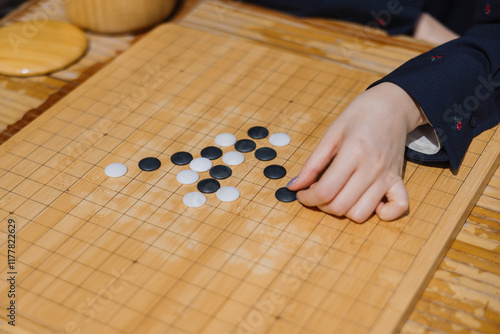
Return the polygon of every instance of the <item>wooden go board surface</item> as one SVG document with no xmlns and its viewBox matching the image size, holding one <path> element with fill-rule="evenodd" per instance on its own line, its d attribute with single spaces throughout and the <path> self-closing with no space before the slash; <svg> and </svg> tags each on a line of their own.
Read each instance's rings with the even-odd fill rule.
<svg viewBox="0 0 500 334">
<path fill-rule="evenodd" d="M 0 143 L 4 142 L 14 134 L 87 79 L 120 53 L 128 48 L 140 35 L 132 35 L 108 36 L 95 34 L 86 32 L 86 36 L 89 42 L 87 51 L 77 62 L 66 68 L 43 76 L 27 77 L 17 77 L 0 75 Z M 25 21 L 34 21 L 41 27 L 45 26 L 46 19 L 70 23 L 66 17 L 63 5 L 64 0 L 29 0 L 24 3 L 20 9 L 8 15 L 0 20 L 0 26 L 6 26 Z M 30 23 L 23 28 L 27 31 L 32 31 L 37 28 Z"/>
<path fill-rule="evenodd" d="M 258 41 L 309 55 L 331 60 L 379 74 L 387 74 L 408 60 L 431 49 L 433 45 L 404 36 L 388 37 L 387 33 L 379 29 L 372 29 L 362 25 L 328 19 L 309 18 L 293 19 L 288 15 L 235 1 L 207 0 L 196 6 L 184 17 L 180 21 L 183 26 L 199 28 L 203 27 L 203 31 L 214 31 L 223 32 L 240 37 Z"/>
<path fill-rule="evenodd" d="M 0 147 L 0 221 L 16 221 L 17 325 L 28 332 L 111 333 L 326 333 L 387 333 L 398 329 L 426 280 L 470 208 L 486 178 L 497 164 L 499 131 L 488 130 L 474 141 L 459 172 L 455 176 L 448 170 L 407 163 L 404 177 L 410 195 L 411 207 L 409 215 L 395 222 L 380 222 L 375 216 L 364 224 L 357 224 L 294 204 L 279 203 L 273 193 L 295 176 L 327 127 L 345 106 L 378 77 L 369 73 L 253 43 L 170 24 L 159 27 Z M 222 203 L 211 195 L 203 208 L 189 209 L 182 204 L 182 196 L 195 188 L 178 184 L 174 175 L 183 168 L 170 164 L 169 156 L 182 149 L 197 155 L 204 146 L 213 145 L 215 135 L 228 131 L 242 139 L 253 125 L 265 125 L 272 132 L 287 132 L 293 140 L 289 146 L 278 148 L 275 162 L 287 167 L 288 175 L 282 180 L 266 180 L 261 173 L 266 164 L 249 156 L 223 184 L 237 186 L 242 197 L 234 203 Z M 104 167 L 112 162 L 124 162 L 130 170 L 124 177 L 113 179 L 104 175 Z M 158 171 L 147 173 L 137 169 L 139 159 L 156 155 L 163 163 Z M 7 230 L 2 228 L 1 268 L 3 277 L 7 277 Z M 3 279 L 0 293 L 6 295 L 9 287 Z"/>
</svg>

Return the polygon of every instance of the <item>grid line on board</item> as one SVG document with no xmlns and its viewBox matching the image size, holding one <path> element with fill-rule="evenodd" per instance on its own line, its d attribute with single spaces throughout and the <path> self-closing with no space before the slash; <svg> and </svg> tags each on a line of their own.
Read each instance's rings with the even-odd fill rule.
<svg viewBox="0 0 500 334">
<path fill-rule="evenodd" d="M 456 176 L 445 170 L 407 163 L 404 176 L 413 211 L 396 222 L 380 223 L 376 216 L 361 226 L 294 204 L 284 204 L 274 200 L 274 190 L 292 177 L 276 181 L 260 177 L 265 164 L 248 155 L 245 165 L 235 166 L 233 177 L 221 183 L 239 186 L 243 192 L 237 203 L 220 203 L 212 196 L 201 209 L 184 208 L 181 197 L 195 187 L 176 184 L 175 175 L 182 167 L 173 166 L 168 160 L 175 151 L 186 150 L 196 156 L 203 147 L 212 145 L 216 133 L 232 132 L 241 140 L 252 125 L 264 125 L 272 132 L 289 132 L 293 143 L 279 149 L 275 162 L 284 165 L 290 174 L 296 174 L 328 126 L 344 107 L 375 79 L 374 75 L 267 47 L 171 25 L 157 30 L 100 72 L 102 80 L 95 77 L 55 107 L 61 109 L 50 119 L 42 117 L 33 133 L 11 148 L 0 162 L 0 202 L 8 204 L 23 223 L 19 240 L 24 244 L 18 260 L 26 274 L 21 283 L 24 304 L 46 303 L 61 312 L 64 325 L 56 319 L 45 321 L 58 328 L 73 321 L 86 330 L 123 333 L 154 328 L 183 332 L 236 332 L 249 328 L 279 332 L 285 329 L 321 333 L 328 329 L 369 331 L 409 269 L 477 161 L 492 133 L 486 133 L 473 145 L 465 166 Z M 104 165 L 122 160 L 130 171 L 119 180 L 104 177 Z M 158 172 L 140 172 L 136 163 L 145 156 L 156 156 L 163 162 Z M 101 313 L 89 317 L 93 304 L 85 301 L 90 297 L 102 301 L 107 292 L 112 294 Z M 49 311 L 32 307 L 26 309 L 26 315 L 41 318 Z M 256 314 L 264 321 L 252 324 Z M 265 141 L 257 141 L 258 147 L 267 145 Z"/>
</svg>

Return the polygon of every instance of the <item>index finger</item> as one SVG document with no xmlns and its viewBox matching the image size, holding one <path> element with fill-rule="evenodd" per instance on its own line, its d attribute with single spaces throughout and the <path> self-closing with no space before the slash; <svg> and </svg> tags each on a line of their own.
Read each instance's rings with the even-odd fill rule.
<svg viewBox="0 0 500 334">
<path fill-rule="evenodd" d="M 347 159 L 343 153 L 344 152 L 339 152 L 339 153 L 328 167 L 319 180 L 307 189 L 297 193 L 298 201 L 307 206 L 317 206 L 329 203 L 334 199 L 346 184 L 356 169 L 356 163 L 355 159 Z"/>
<path fill-rule="evenodd" d="M 319 175 L 329 166 L 337 152 L 339 145 L 340 137 L 332 127 L 330 127 L 316 148 L 307 160 L 298 175 L 288 187 L 291 190 L 295 191 L 305 189 L 313 184 L 317 180 Z"/>
</svg>

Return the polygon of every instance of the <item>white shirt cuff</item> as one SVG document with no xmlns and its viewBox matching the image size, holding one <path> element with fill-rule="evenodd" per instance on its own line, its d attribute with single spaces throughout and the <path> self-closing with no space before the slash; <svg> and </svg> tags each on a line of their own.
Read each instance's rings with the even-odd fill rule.
<svg viewBox="0 0 500 334">
<path fill-rule="evenodd" d="M 441 149 L 441 144 L 434 128 L 430 124 L 426 124 L 416 128 L 407 135 L 406 144 L 407 147 L 417 152 L 429 155 L 436 154 Z"/>
</svg>

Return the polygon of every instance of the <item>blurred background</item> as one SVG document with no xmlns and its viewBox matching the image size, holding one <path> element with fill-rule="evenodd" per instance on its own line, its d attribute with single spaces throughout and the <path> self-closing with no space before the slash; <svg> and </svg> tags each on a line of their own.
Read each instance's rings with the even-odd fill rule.
<svg viewBox="0 0 500 334">
<path fill-rule="evenodd" d="M 0 0 L 0 18 L 1 18 L 14 9 L 27 0 Z"/>
</svg>

